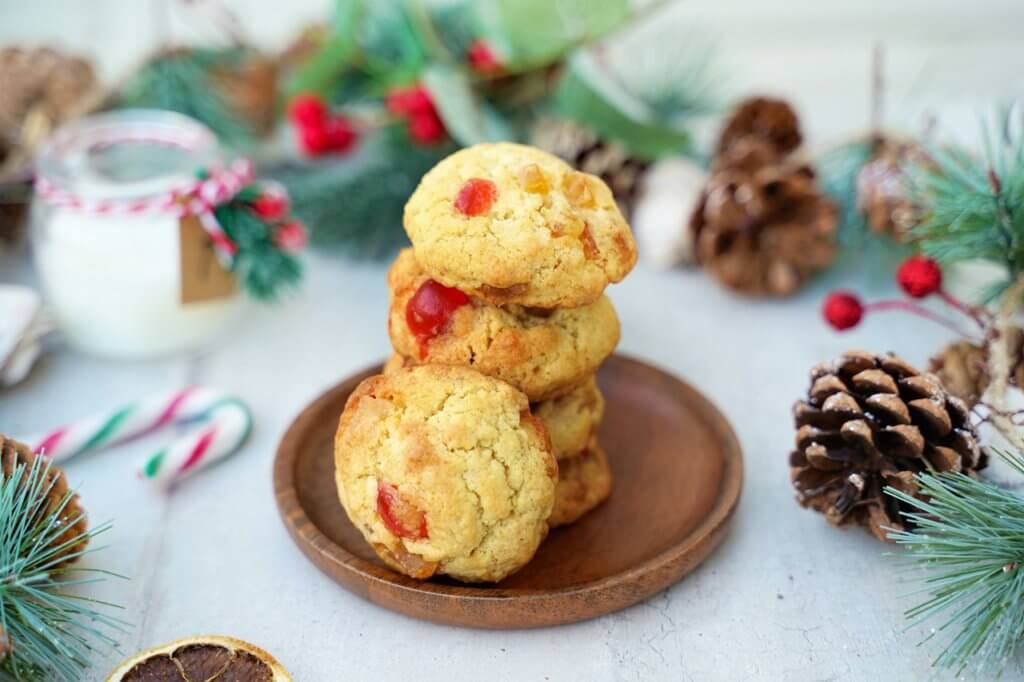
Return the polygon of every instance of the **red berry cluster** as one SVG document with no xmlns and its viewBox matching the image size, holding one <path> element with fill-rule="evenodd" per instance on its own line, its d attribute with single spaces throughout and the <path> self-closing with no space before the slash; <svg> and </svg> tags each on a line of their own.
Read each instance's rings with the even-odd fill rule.
<svg viewBox="0 0 1024 682">
<path fill-rule="evenodd" d="M 900 300 L 883 300 L 864 304 L 852 291 L 840 290 L 829 294 L 822 305 L 822 313 L 827 323 L 839 332 L 857 326 L 867 312 L 886 310 L 899 310 L 921 316 L 943 325 L 962 335 L 963 331 L 955 322 L 912 301 Z M 987 312 L 982 308 L 965 304 L 943 289 L 943 275 L 941 267 L 935 260 L 922 255 L 915 255 L 908 258 L 901 264 L 896 273 L 896 280 L 902 290 L 912 299 L 920 299 L 936 294 L 946 305 L 969 318 L 983 328 Z"/>
<path fill-rule="evenodd" d="M 291 101 L 289 108 L 289 118 L 296 129 L 301 147 L 309 155 L 318 156 L 329 153 L 345 153 L 352 149 L 357 139 L 357 132 L 351 120 L 343 115 L 330 112 L 324 101 L 314 94 L 300 94 Z"/>
<path fill-rule="evenodd" d="M 386 98 L 386 105 L 389 111 L 398 116 L 405 118 L 408 132 L 411 139 L 418 143 L 427 145 L 438 143 L 446 137 L 446 129 L 442 120 L 439 115 L 429 92 L 419 84 L 404 88 L 396 88 L 390 91 Z"/>
<path fill-rule="evenodd" d="M 264 192 L 253 201 L 250 205 L 251 210 L 263 221 L 272 225 L 274 230 L 273 241 L 276 247 L 283 251 L 294 253 L 302 250 L 306 245 L 308 240 L 306 227 L 300 221 L 293 219 L 288 219 L 290 208 L 287 196 L 282 192 Z"/>
</svg>

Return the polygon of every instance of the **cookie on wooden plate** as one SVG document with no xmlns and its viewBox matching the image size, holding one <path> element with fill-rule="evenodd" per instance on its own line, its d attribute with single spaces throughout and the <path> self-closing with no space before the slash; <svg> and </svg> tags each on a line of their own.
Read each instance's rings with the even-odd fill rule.
<svg viewBox="0 0 1024 682">
<path fill-rule="evenodd" d="M 340 499 L 354 525 L 388 565 L 409 576 L 424 579 L 438 572 L 466 582 L 499 581 L 530 561 L 545 534 L 555 494 L 557 467 L 545 427 L 530 414 L 526 396 L 511 386 L 467 368 L 434 365 L 398 369 L 363 381 L 349 397 L 335 437 L 336 481 Z"/>
<path fill-rule="evenodd" d="M 607 499 L 611 493 L 613 482 L 612 473 L 605 452 L 594 438 L 585 450 L 577 456 L 559 461 L 559 479 L 556 491 L 555 503 L 549 522 L 550 527 L 572 524 Z"/>
<path fill-rule="evenodd" d="M 544 308 L 578 307 L 596 301 L 609 283 L 621 281 L 636 263 L 637 253 L 633 236 L 607 185 L 599 177 L 579 172 L 557 157 L 532 147 L 509 143 L 488 143 L 462 149 L 443 160 L 424 176 L 405 207 L 404 225 L 421 266 L 434 280 L 496 305 L 513 304 Z"/>
<path fill-rule="evenodd" d="M 388 282 L 390 292 L 389 335 L 395 350 L 418 364 L 433 363 L 468 366 L 512 384 L 524 392 L 534 402 L 564 395 L 585 381 L 613 351 L 620 338 L 619 319 L 609 299 L 602 295 L 594 302 L 577 308 L 550 310 L 531 309 L 516 305 L 496 306 L 441 285 L 424 272 L 410 248 L 401 252 L 389 271 Z"/>
<path fill-rule="evenodd" d="M 559 461 L 576 456 L 586 449 L 600 423 L 604 413 L 605 402 L 595 379 L 592 375 L 590 378 L 567 394 L 558 398 L 535 403 L 530 407 L 533 414 L 543 422 L 548 430 L 552 445 L 552 452 Z"/>
</svg>

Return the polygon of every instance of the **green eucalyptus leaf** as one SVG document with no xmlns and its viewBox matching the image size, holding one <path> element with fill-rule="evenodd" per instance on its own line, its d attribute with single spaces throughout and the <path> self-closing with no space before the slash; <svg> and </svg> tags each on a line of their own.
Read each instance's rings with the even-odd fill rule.
<svg viewBox="0 0 1024 682">
<path fill-rule="evenodd" d="M 466 146 L 483 142 L 509 140 L 513 138 L 512 130 L 500 114 L 475 94 L 468 76 L 458 69 L 440 64 L 432 64 L 423 71 L 421 79 L 433 98 L 436 107 L 448 131 L 459 144 Z"/>
<path fill-rule="evenodd" d="M 555 94 L 555 108 L 561 115 L 591 127 L 601 136 L 621 142 L 635 155 L 649 160 L 688 151 L 691 145 L 691 137 L 689 133 L 674 126 L 658 121 L 646 104 L 621 87 L 615 79 L 610 77 L 600 64 L 590 53 L 578 52 L 572 58 Z"/>
<path fill-rule="evenodd" d="M 620 26 L 633 12 L 634 3 L 629 0 L 481 0 L 473 5 L 474 16 L 480 37 L 488 41 L 500 55 L 508 68 L 515 71 L 556 61 L 576 45 L 593 40 Z"/>
</svg>

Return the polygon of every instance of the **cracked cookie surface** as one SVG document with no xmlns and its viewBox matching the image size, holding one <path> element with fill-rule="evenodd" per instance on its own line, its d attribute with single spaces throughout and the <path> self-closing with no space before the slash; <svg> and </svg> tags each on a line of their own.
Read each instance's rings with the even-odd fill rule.
<svg viewBox="0 0 1024 682">
<path fill-rule="evenodd" d="M 554 507 L 548 524 L 553 527 L 574 523 L 609 497 L 613 483 L 612 473 L 605 453 L 595 438 L 590 441 L 586 450 L 577 456 L 559 461 L 559 479 L 556 491 Z"/>
<path fill-rule="evenodd" d="M 553 310 L 535 310 L 516 305 L 496 306 L 474 298 L 452 311 L 449 322 L 426 342 L 411 329 L 408 316 L 410 302 L 430 278 L 420 266 L 411 249 L 401 251 L 388 274 L 390 301 L 388 332 L 395 350 L 415 364 L 430 363 L 467 366 L 510 383 L 524 392 L 532 402 L 546 400 L 564 395 L 583 383 L 614 350 L 620 335 L 619 320 L 609 299 L 602 295 L 595 302 L 582 307 Z"/>
<path fill-rule="evenodd" d="M 496 305 L 513 304 L 544 308 L 578 307 L 596 301 L 609 283 L 620 282 L 636 263 L 637 253 L 633 236 L 607 185 L 598 177 L 576 171 L 553 155 L 531 147 L 509 143 L 488 143 L 466 148 L 447 157 L 424 176 L 405 207 L 403 223 L 420 263 L 434 280 Z M 464 201 L 475 187 L 488 188 L 480 200 Z"/>
<path fill-rule="evenodd" d="M 386 563 L 411 577 L 426 578 L 439 572 L 466 582 L 496 582 L 527 564 L 545 535 L 558 473 L 545 427 L 529 413 L 527 397 L 509 385 L 467 368 L 428 365 L 397 370 L 367 379 L 351 394 L 340 420 L 335 440 L 336 481 L 340 500 L 353 523 Z"/>
</svg>

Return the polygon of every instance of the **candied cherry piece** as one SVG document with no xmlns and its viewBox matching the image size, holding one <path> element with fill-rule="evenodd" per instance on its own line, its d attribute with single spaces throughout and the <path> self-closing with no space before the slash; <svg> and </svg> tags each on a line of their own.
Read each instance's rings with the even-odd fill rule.
<svg viewBox="0 0 1024 682">
<path fill-rule="evenodd" d="M 454 202 L 455 207 L 458 211 L 467 216 L 479 216 L 489 211 L 496 199 L 498 194 L 497 187 L 492 181 L 481 178 L 471 178 L 465 182 L 458 192 Z"/>
<path fill-rule="evenodd" d="M 550 188 L 547 180 L 543 172 L 537 164 L 528 164 L 521 169 L 520 174 L 520 179 L 524 190 L 529 193 L 536 194 L 547 194 Z"/>
<path fill-rule="evenodd" d="M 421 360 L 426 358 L 428 342 L 443 332 L 450 325 L 452 317 L 457 309 L 470 303 L 469 297 L 458 289 L 445 286 L 431 279 L 427 279 L 409 300 L 406 307 L 406 321 L 410 330 L 419 341 Z"/>
<path fill-rule="evenodd" d="M 388 530 L 398 537 L 416 540 L 428 538 L 428 533 L 426 518 L 422 512 L 403 498 L 395 487 L 387 483 L 378 482 L 377 503 L 377 511 Z"/>
<path fill-rule="evenodd" d="M 596 206 L 596 201 L 585 174 L 574 172 L 566 176 L 563 182 L 563 189 L 568 200 L 573 206 L 589 208 Z"/>
</svg>

